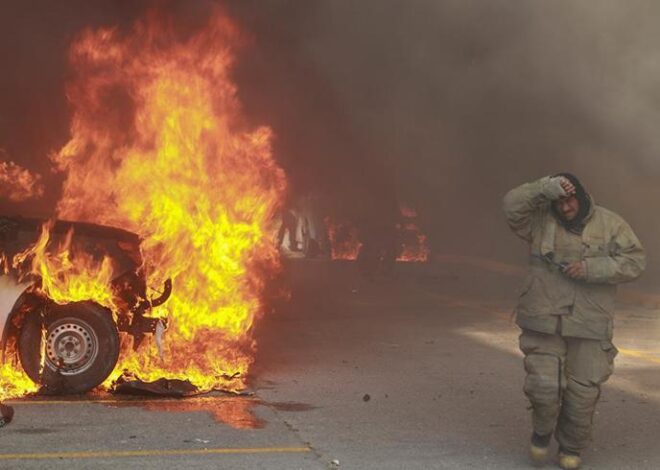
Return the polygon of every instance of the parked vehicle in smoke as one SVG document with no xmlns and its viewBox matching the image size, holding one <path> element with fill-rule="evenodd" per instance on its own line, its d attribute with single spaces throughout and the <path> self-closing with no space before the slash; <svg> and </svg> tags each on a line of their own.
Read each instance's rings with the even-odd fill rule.
<svg viewBox="0 0 660 470">
<path fill-rule="evenodd" d="M 0 345 L 4 361 L 11 354 L 17 354 L 21 365 L 30 378 L 55 393 L 83 393 L 101 384 L 113 370 L 118 359 L 120 347 L 119 332 L 125 332 L 134 338 L 134 348 L 140 343 L 146 334 L 154 332 L 158 321 L 144 315 L 152 308 L 163 304 L 171 294 L 171 280 L 167 280 L 158 298 L 148 299 L 139 236 L 122 229 L 81 222 L 56 221 L 52 226 L 46 252 L 61 244 L 67 236 L 71 236 L 71 252 L 83 253 L 99 263 L 106 257 L 112 261 L 111 287 L 116 312 L 89 299 L 63 304 L 48 297 L 40 288 L 42 280 L 39 275 L 21 273 L 19 269 L 6 261 L 37 243 L 45 221 L 41 219 L 0 216 L 0 248 L 4 261 L 4 274 L 0 276 L 0 331 L 2 335 Z"/>
</svg>

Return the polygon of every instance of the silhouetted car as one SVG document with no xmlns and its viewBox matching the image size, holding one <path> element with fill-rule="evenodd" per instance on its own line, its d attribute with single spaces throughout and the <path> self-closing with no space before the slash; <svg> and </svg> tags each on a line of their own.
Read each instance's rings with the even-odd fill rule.
<svg viewBox="0 0 660 470">
<path fill-rule="evenodd" d="M 17 353 L 23 368 L 30 378 L 55 393 L 82 393 L 99 385 L 109 376 L 116 364 L 119 354 L 119 332 L 123 331 L 134 337 L 134 348 L 140 343 L 146 334 L 154 332 L 158 321 L 144 316 L 150 309 L 164 303 L 171 294 L 171 281 L 167 280 L 160 297 L 148 300 L 140 246 L 141 241 L 138 235 L 121 229 L 93 224 L 77 222 L 56 221 L 51 228 L 47 252 L 60 245 L 71 232 L 71 253 L 82 253 L 99 263 L 107 256 L 112 263 L 111 288 L 116 312 L 89 299 L 65 304 L 58 303 L 46 296 L 40 288 L 42 280 L 39 275 L 20 273 L 28 270 L 12 267 L 7 261 L 35 244 L 41 234 L 44 220 L 18 217 L 0 217 L 0 251 L 4 257 L 4 273 L 0 277 L 0 330 L 2 334 L 0 346 L 5 360 L 7 355 Z"/>
</svg>

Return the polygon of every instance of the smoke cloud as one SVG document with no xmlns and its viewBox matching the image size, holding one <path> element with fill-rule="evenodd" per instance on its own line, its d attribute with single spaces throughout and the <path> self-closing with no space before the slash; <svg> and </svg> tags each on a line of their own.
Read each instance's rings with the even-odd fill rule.
<svg viewBox="0 0 660 470">
<path fill-rule="evenodd" d="M 146 2 L 77 0 L 66 2 L 34 2 L 1 7 L 0 32 L 5 71 L 0 78 L 0 143 L 24 169 L 43 175 L 45 190 L 41 204 L 0 202 L 2 211 L 47 212 L 60 191 L 62 176 L 51 172 L 47 155 L 67 141 L 70 113 L 64 93 L 67 72 L 66 49 L 72 38 L 85 26 L 126 25 L 152 5 L 169 10 L 188 29 L 202 22 L 211 8 L 221 5 L 229 11 L 250 38 L 234 69 L 240 97 L 249 120 L 272 126 L 276 135 L 276 156 L 288 174 L 294 194 L 318 193 L 327 210 L 358 221 L 388 219 L 401 201 L 416 208 L 433 250 L 522 261 L 525 251 L 506 229 L 500 210 L 500 198 L 511 187 L 547 174 L 569 171 L 578 175 L 597 202 L 619 213 L 631 223 L 649 251 L 649 274 L 660 275 L 660 216 L 660 136 L 654 128 L 660 117 L 659 84 L 660 31 L 657 27 L 660 5 L 653 0 L 524 2 L 505 0 L 363 0 L 359 2 L 267 0 L 244 0 L 240 2 Z"/>
<path fill-rule="evenodd" d="M 655 78 L 660 46 L 660 34 L 653 20 L 660 14 L 660 5 L 652 1 L 616 2 L 411 1 L 368 0 L 359 2 L 268 2 L 254 2 L 244 15 L 257 33 L 257 49 L 261 48 L 292 92 L 276 99 L 310 102 L 307 109 L 297 105 L 293 138 L 312 136 L 311 150 L 293 159 L 307 178 L 306 164 L 315 169 L 334 161 L 337 172 L 357 178 L 356 187 L 387 191 L 417 208 L 434 250 L 522 261 L 525 251 L 504 226 L 500 209 L 501 196 L 514 185 L 563 170 L 578 174 L 598 202 L 623 215 L 633 226 L 649 250 L 649 271 L 659 273 L 654 260 L 659 247 L 660 219 L 650 216 L 659 210 L 660 138 L 654 128 L 660 109 L 654 97 L 660 90 Z M 282 140 L 292 135 L 285 125 L 279 127 Z M 344 189 L 341 178 L 337 177 L 328 186 Z M 334 173 L 322 173 L 326 185 Z M 278 89 L 261 93 L 278 95 Z"/>
</svg>

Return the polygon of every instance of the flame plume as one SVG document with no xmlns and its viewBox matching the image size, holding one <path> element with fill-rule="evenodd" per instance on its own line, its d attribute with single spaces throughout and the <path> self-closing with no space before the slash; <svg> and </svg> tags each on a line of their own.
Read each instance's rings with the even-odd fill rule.
<svg viewBox="0 0 660 470">
<path fill-rule="evenodd" d="M 131 31 L 124 35 L 116 27 L 84 31 L 71 47 L 70 60 L 74 76 L 66 91 L 73 109 L 70 141 L 51 158 L 67 174 L 62 197 L 57 207 L 57 218 L 93 222 L 125 228 L 141 235 L 149 286 L 158 286 L 170 276 L 175 288 L 169 301 L 157 313 L 169 318 L 162 360 L 151 344 L 136 353 L 125 342 L 119 364 L 109 381 L 126 369 L 147 381 L 162 377 L 188 379 L 201 388 L 227 387 L 229 377 L 244 377 L 252 360 L 255 345 L 250 330 L 262 307 L 260 298 L 266 274 L 278 268 L 278 256 L 267 230 L 285 189 L 285 174 L 274 162 L 271 151 L 272 131 L 268 128 L 247 129 L 230 75 L 236 46 L 241 42 L 240 33 L 226 16 L 217 11 L 203 29 L 183 40 L 169 21 L 153 13 L 135 24 Z"/>
</svg>

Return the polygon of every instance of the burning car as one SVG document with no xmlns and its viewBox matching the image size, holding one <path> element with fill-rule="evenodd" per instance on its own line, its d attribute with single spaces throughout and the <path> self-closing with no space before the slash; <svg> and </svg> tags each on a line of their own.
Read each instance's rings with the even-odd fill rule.
<svg viewBox="0 0 660 470">
<path fill-rule="evenodd" d="M 172 285 L 168 278 L 158 298 L 148 299 L 139 235 L 121 229 L 88 223 L 61 221 L 50 222 L 35 218 L 0 217 L 0 250 L 3 258 L 4 274 L 0 276 L 0 315 L 1 347 L 4 358 L 15 353 L 27 375 L 35 382 L 58 393 L 82 393 L 100 385 L 112 372 L 118 360 L 120 349 L 119 332 L 124 332 L 133 337 L 133 347 L 137 347 L 146 335 L 155 331 L 159 321 L 150 315 L 151 309 L 164 303 L 170 297 Z M 46 279 L 49 273 L 41 272 L 34 261 L 41 248 L 41 256 L 58 257 L 64 263 L 76 257 L 85 259 L 89 265 L 100 266 L 104 274 L 98 278 L 107 281 L 107 286 L 100 286 L 107 294 L 107 300 L 101 301 L 87 293 L 65 299 L 59 298 L 46 285 L 54 279 Z"/>
</svg>

